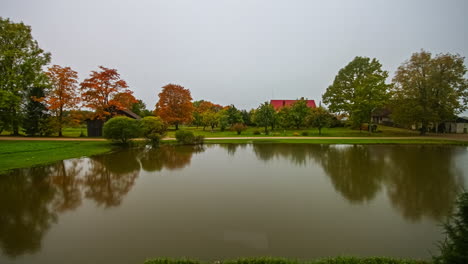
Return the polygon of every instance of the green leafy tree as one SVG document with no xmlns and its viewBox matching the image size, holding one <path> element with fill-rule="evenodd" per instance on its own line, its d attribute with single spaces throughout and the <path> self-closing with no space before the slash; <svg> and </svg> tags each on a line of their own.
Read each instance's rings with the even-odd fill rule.
<svg viewBox="0 0 468 264">
<path fill-rule="evenodd" d="M 47 79 L 42 67 L 49 63 L 50 59 L 50 53 L 44 52 L 33 38 L 31 34 L 31 28 L 23 23 L 15 23 L 9 20 L 0 17 L 0 125 L 8 129 L 12 130 L 14 135 L 18 135 L 21 122 L 22 103 L 28 100 L 28 90 L 34 87 L 43 87 Z"/>
<path fill-rule="evenodd" d="M 244 123 L 241 112 L 233 105 L 231 105 L 227 108 L 226 113 L 228 117 L 228 124 L 231 126 L 237 123 Z"/>
<path fill-rule="evenodd" d="M 307 118 L 307 124 L 318 129 L 319 133 L 320 136 L 322 128 L 326 127 L 330 127 L 331 124 L 333 120 L 333 116 L 324 108 L 320 105 L 319 107 L 311 109 L 310 113 Z"/>
<path fill-rule="evenodd" d="M 141 117 L 153 116 L 152 115 L 152 111 L 151 111 L 146 108 L 146 104 L 140 99 L 135 103 L 133 103 L 131 108 L 130 110 Z"/>
<path fill-rule="evenodd" d="M 112 118 L 104 124 L 103 131 L 103 136 L 108 139 L 119 142 L 123 144 L 127 144 L 131 139 L 136 138 L 141 134 L 140 126 L 138 121 L 124 116 L 118 116 Z"/>
<path fill-rule="evenodd" d="M 441 255 L 434 258 L 434 262 L 438 264 L 459 264 L 468 263 L 468 192 L 464 192 L 459 197 L 457 203 L 457 210 L 448 223 L 444 225 L 446 235 L 446 239 L 440 245 Z"/>
<path fill-rule="evenodd" d="M 389 72 L 382 70 L 382 66 L 376 58 L 371 59 L 366 57 L 356 57 L 351 62 L 339 71 L 332 85 L 329 86 L 323 96 L 323 102 L 328 105 L 331 112 L 340 112 L 349 114 L 351 120 L 354 126 L 361 128 L 362 123 L 371 122 L 371 114 L 375 109 L 383 106 L 388 101 L 389 95 L 389 85 L 385 83 Z"/>
<path fill-rule="evenodd" d="M 300 98 L 302 99 L 296 101 L 291 107 L 289 113 L 289 115 L 290 121 L 295 128 L 298 129 L 306 125 L 306 119 L 310 112 L 311 108 L 307 106 L 307 102 L 304 98 Z"/>
<path fill-rule="evenodd" d="M 193 106 L 195 110 L 192 114 L 193 115 L 192 124 L 196 126 L 198 129 L 198 127 L 203 125 L 203 119 L 202 114 L 204 114 L 200 111 L 197 111 L 202 103 L 205 101 L 203 100 L 193 101 Z"/>
<path fill-rule="evenodd" d="M 270 126 L 275 122 L 276 116 L 276 112 L 274 108 L 269 102 L 265 102 L 259 106 L 255 112 L 254 117 L 254 122 L 259 126 L 264 127 L 265 131 L 265 134 L 268 134 L 268 126 Z"/>
<path fill-rule="evenodd" d="M 421 126 L 421 134 L 425 134 L 428 129 L 429 123 L 437 124 L 444 121 L 451 120 L 459 113 L 467 109 L 468 97 L 468 82 L 465 76 L 467 70 L 464 64 L 464 58 L 459 55 L 445 54 L 440 54 L 434 57 L 429 52 L 423 51 L 413 54 L 410 59 L 402 64 L 398 69 L 394 78 L 392 117 L 396 123 L 403 125 L 411 125 L 416 124 Z"/>
<path fill-rule="evenodd" d="M 250 111 L 245 110 L 241 110 L 241 112 L 242 120 L 243 120 L 245 125 L 250 126 L 254 125 L 253 124 L 252 119 L 252 112 Z"/>
<path fill-rule="evenodd" d="M 159 144 L 161 139 L 167 134 L 167 126 L 164 122 L 160 117 L 148 116 L 140 120 L 140 122 L 141 132 L 144 137 L 151 141 L 152 145 L 155 146 Z"/>
<path fill-rule="evenodd" d="M 217 113 L 211 110 L 208 110 L 201 113 L 201 117 L 202 119 L 201 123 L 203 126 L 204 129 L 206 126 L 210 126 L 213 133 L 214 128 L 218 123 L 218 119 L 219 117 Z"/>
<path fill-rule="evenodd" d="M 224 110 L 220 110 L 216 115 L 217 115 L 218 124 L 221 131 L 225 131 L 225 130 L 229 125 L 229 116 L 226 109 L 222 109 Z"/>
<path fill-rule="evenodd" d="M 293 122 L 292 124 L 290 114 L 291 110 L 290 107 L 286 106 L 281 108 L 280 109 L 277 113 L 277 119 L 279 127 L 286 129 L 293 127 Z"/>
</svg>

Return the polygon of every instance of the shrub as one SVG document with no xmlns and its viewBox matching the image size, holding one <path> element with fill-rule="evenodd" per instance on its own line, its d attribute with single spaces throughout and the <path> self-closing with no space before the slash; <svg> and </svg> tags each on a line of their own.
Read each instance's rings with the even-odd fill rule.
<svg viewBox="0 0 468 264">
<path fill-rule="evenodd" d="M 178 143 L 183 144 L 203 144 L 204 140 L 204 136 L 199 135 L 197 136 L 194 135 L 193 132 L 184 130 L 178 130 L 175 134 L 176 139 Z"/>
<path fill-rule="evenodd" d="M 468 263 L 468 192 L 464 192 L 459 197 L 457 201 L 457 209 L 450 219 L 444 226 L 446 238 L 440 245 L 441 255 L 433 258 L 435 263 L 448 264 Z"/>
<path fill-rule="evenodd" d="M 301 135 L 297 132 L 294 132 L 293 135 L 294 136 L 298 136 Z"/>
<path fill-rule="evenodd" d="M 138 120 L 123 116 L 118 116 L 113 118 L 112 118 L 104 124 L 103 131 L 103 136 L 108 139 L 115 141 L 118 141 L 123 144 L 127 144 L 129 140 L 130 140 L 139 136 L 141 132 Z"/>
<path fill-rule="evenodd" d="M 252 134 L 256 135 L 260 135 L 262 133 L 258 130 L 256 130 L 252 132 L 254 133 Z"/>
<path fill-rule="evenodd" d="M 309 132 L 308 131 L 304 131 L 300 134 L 303 136 L 309 136 Z"/>
<path fill-rule="evenodd" d="M 144 137 L 151 141 L 151 144 L 154 146 L 158 145 L 160 141 L 166 134 L 167 129 L 167 125 L 164 122 L 160 117 L 148 116 L 141 119 L 140 124 L 141 130 Z"/>
<path fill-rule="evenodd" d="M 237 123 L 232 126 L 232 130 L 236 131 L 239 136 L 243 130 L 244 131 L 248 128 L 243 124 L 241 123 Z"/>
</svg>

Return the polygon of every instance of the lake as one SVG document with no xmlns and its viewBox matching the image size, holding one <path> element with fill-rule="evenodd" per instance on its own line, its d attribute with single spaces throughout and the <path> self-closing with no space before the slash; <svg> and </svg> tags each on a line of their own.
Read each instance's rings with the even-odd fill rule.
<svg viewBox="0 0 468 264">
<path fill-rule="evenodd" d="M 146 258 L 161 257 L 185 257 L 208 261 L 255 256 L 275 256 L 305 259 L 342 255 L 365 256 L 383 256 L 427 259 L 438 253 L 437 242 L 444 238 L 440 224 L 453 209 L 455 197 L 468 183 L 468 148 L 459 146 L 402 145 L 338 145 L 266 144 L 227 144 L 196 146 L 162 146 L 157 149 L 128 149 L 89 158 L 71 159 L 44 166 L 16 170 L 0 176 L 0 263 L 142 263 Z"/>
</svg>

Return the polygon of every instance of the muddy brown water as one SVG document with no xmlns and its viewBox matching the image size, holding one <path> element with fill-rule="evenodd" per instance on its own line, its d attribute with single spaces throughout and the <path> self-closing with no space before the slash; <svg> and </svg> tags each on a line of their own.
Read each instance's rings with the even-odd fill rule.
<svg viewBox="0 0 468 264">
<path fill-rule="evenodd" d="M 0 176 L 0 263 L 143 263 L 145 259 L 155 257 L 185 257 L 208 261 L 257 256 L 276 256 L 303 259 L 341 255 L 364 256 L 382 256 L 429 259 L 432 254 L 437 254 L 437 242 L 443 239 L 441 224 L 451 212 L 457 194 L 468 185 L 468 148 L 456 146 L 380 145 L 237 144 L 220 144 L 201 146 L 163 146 L 158 149 L 128 149 L 105 155 L 61 161 L 50 165 L 18 170 Z"/>
</svg>

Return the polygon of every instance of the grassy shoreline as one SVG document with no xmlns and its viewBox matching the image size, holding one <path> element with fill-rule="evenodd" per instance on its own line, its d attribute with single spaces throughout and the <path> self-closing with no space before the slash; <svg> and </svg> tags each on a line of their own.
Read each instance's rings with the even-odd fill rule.
<svg viewBox="0 0 468 264">
<path fill-rule="evenodd" d="M 9 170 L 46 164 L 61 160 L 95 155 L 105 153 L 110 151 L 114 148 L 109 142 L 103 141 L 36 141 L 6 140 L 0 142 L 0 174 L 5 173 Z"/>
<path fill-rule="evenodd" d="M 42 165 L 65 159 L 76 158 L 105 153 L 116 148 L 108 141 L 70 141 L 48 140 L 22 140 L 0 140 L 0 174 L 13 169 Z M 463 141 L 443 139 L 415 138 L 388 139 L 378 138 L 340 138 L 332 139 L 328 138 L 324 139 L 316 138 L 311 139 L 303 138 L 265 138 L 259 137 L 246 139 L 240 138 L 226 138 L 206 139 L 205 144 L 239 144 L 262 143 L 283 143 L 306 144 L 380 144 L 403 145 L 413 144 L 428 145 L 455 145 L 468 146 L 468 141 Z M 163 144 L 174 144 L 175 140 L 174 139 L 162 140 Z M 136 143 L 138 146 L 144 142 L 141 141 Z"/>
<path fill-rule="evenodd" d="M 205 143 L 212 144 L 235 143 L 239 144 L 254 143 L 290 143 L 313 144 L 386 144 L 395 145 L 399 144 L 406 145 L 410 144 L 435 145 L 457 145 L 468 146 L 468 142 L 464 141 L 443 139 L 429 139 L 425 138 L 417 139 L 381 139 L 377 138 L 365 139 L 354 138 L 318 139 L 317 138 L 311 139 L 277 138 L 266 138 L 232 139 L 234 138 L 224 139 L 223 138 L 215 139 L 212 138 L 205 140 Z M 164 142 L 169 142 L 174 140 L 164 140 Z"/>
</svg>

